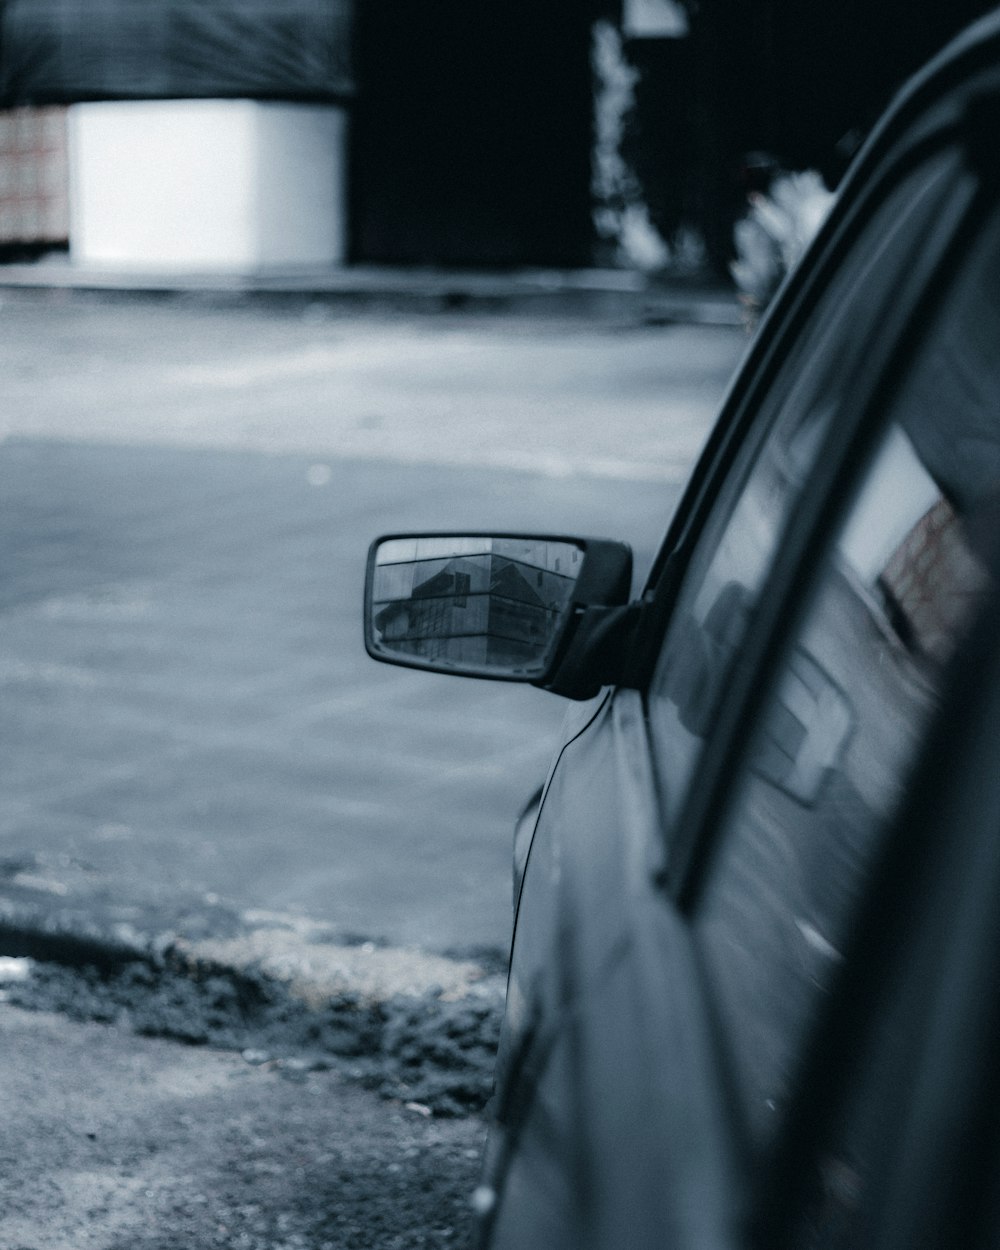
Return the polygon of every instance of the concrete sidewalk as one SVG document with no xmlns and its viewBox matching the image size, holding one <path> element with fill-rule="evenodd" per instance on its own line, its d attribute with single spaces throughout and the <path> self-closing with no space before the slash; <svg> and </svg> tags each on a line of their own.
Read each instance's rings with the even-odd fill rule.
<svg viewBox="0 0 1000 1250">
<path fill-rule="evenodd" d="M 309 300 L 363 307 L 379 306 L 409 311 L 476 309 L 549 315 L 609 316 L 649 322 L 725 326 L 741 326 L 744 318 L 735 293 L 726 286 L 657 278 L 633 270 L 605 269 L 555 270 L 532 268 L 505 271 L 451 270 L 354 265 L 339 267 L 271 269 L 252 272 L 141 271 L 73 265 L 64 253 L 50 253 L 34 262 L 0 264 L 0 289 L 58 289 L 83 292 L 261 298 L 272 300 Z"/>
</svg>

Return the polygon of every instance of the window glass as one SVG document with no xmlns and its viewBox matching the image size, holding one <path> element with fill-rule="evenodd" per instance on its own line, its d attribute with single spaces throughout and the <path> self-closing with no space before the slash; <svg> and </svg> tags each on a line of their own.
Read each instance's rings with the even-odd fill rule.
<svg viewBox="0 0 1000 1250">
<path fill-rule="evenodd" d="M 912 362 L 826 556 L 816 570 L 807 602 L 772 691 L 751 737 L 744 774 L 739 780 L 693 920 L 712 991 L 717 1000 L 752 1138 L 761 1145 L 768 1141 L 789 1088 L 807 1027 L 842 955 L 861 890 L 903 792 L 954 651 L 988 590 L 1000 500 L 1000 230 L 987 231 Z"/>
<path fill-rule="evenodd" d="M 748 440 L 697 545 L 676 605 L 650 689 L 647 705 L 665 821 L 669 827 L 677 816 L 706 737 L 713 724 L 719 698 L 792 509 L 849 382 L 878 338 L 878 325 L 907 264 L 933 222 L 948 185 L 951 164 L 943 158 L 907 178 L 875 214 L 801 334 L 754 424 L 767 437 Z"/>
</svg>

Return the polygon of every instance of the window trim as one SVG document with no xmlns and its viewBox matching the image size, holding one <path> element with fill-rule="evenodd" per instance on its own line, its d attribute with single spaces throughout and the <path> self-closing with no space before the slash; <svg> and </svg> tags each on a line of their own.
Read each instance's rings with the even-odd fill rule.
<svg viewBox="0 0 1000 1250">
<path fill-rule="evenodd" d="M 749 750 L 744 729 L 747 721 L 757 719 L 774 681 L 775 671 L 798 624 L 814 580 L 814 571 L 849 501 L 849 488 L 865 465 L 883 424 L 885 411 L 916 350 L 934 323 L 933 312 L 957 277 L 983 215 L 980 184 L 962 164 L 960 177 L 942 209 L 937 236 L 911 271 L 895 303 L 880 359 L 871 362 L 846 393 L 843 410 L 856 413 L 853 421 L 842 420 L 830 430 L 807 491 L 796 500 L 786 530 L 785 546 L 768 575 L 719 719 L 706 744 L 671 843 L 671 884 L 682 911 L 694 908 L 735 785 L 731 785 Z M 915 166 L 946 146 L 946 136 L 937 136 L 934 145 L 919 145 L 882 185 L 884 199 Z"/>
<path fill-rule="evenodd" d="M 919 162 L 915 172 L 905 169 L 867 201 L 869 209 L 850 240 L 852 249 L 826 277 L 777 364 L 778 371 L 752 411 L 751 424 L 736 446 L 699 530 L 693 536 L 683 575 L 671 596 L 670 610 L 643 686 L 648 729 L 654 745 L 660 817 L 668 859 L 674 854 L 674 831 L 700 767 L 706 742 L 715 730 L 718 708 L 705 706 L 704 723 L 696 724 L 678 704 L 676 715 L 693 737 L 690 743 L 674 746 L 669 715 L 663 724 L 665 693 L 660 672 L 665 660 L 677 659 L 683 618 L 691 617 L 696 632 L 707 640 L 711 628 L 695 608 L 720 549 L 738 530 L 739 515 L 764 460 L 788 463 L 796 458 L 785 438 L 795 438 L 798 411 L 819 406 L 829 407 L 828 417 L 817 421 L 815 444 L 782 488 L 772 537 L 767 538 L 744 598 L 746 620 L 731 640 L 733 657 L 738 659 L 746 647 L 747 631 L 787 540 L 782 536 L 793 523 L 802 491 L 810 486 L 829 435 L 829 420 L 846 405 L 866 372 L 866 350 L 874 334 L 885 348 L 881 328 L 890 321 L 897 290 L 904 287 L 914 268 L 899 265 L 909 255 L 896 249 L 891 282 L 866 283 L 883 247 L 883 230 L 873 230 L 873 217 L 881 228 L 888 201 L 893 215 L 910 218 L 903 239 L 916 245 L 919 253 L 934 250 L 942 235 L 937 223 L 955 197 L 956 158 L 950 150 Z M 866 336 L 854 334 L 850 307 L 864 305 L 867 292 L 875 292 L 867 311 L 860 309 Z M 710 675 L 727 686 L 734 679 L 728 664 Z M 847 359 L 853 362 L 844 382 L 844 335 L 849 339 Z M 901 185 L 913 194 L 897 204 L 892 202 Z M 832 402 L 826 406 L 823 396 L 832 390 Z M 679 667 L 683 672 L 686 661 L 680 654 Z M 742 580 L 732 568 L 727 575 Z"/>
<path fill-rule="evenodd" d="M 886 325 L 884 352 L 850 386 L 842 409 L 856 414 L 853 421 L 841 420 L 828 433 L 809 489 L 796 500 L 786 527 L 787 539 L 767 577 L 718 721 L 707 741 L 672 836 L 669 888 L 680 908 L 689 913 L 695 906 L 735 789 L 733 781 L 744 764 L 749 744 L 743 725 L 758 718 L 811 589 L 814 570 L 846 508 L 850 485 L 856 481 L 884 424 L 884 412 L 933 319 L 921 317 L 920 310 L 934 305 L 956 278 L 981 216 L 981 189 L 978 181 L 962 162 L 959 149 L 955 161 L 960 175 L 941 209 L 939 234 L 909 273 Z M 875 187 L 880 205 L 909 173 L 956 139 L 951 127 L 908 150 Z"/>
<path fill-rule="evenodd" d="M 760 609 L 751 625 L 718 722 L 707 741 L 676 823 L 662 834 L 670 836 L 669 870 L 656 883 L 690 922 L 712 861 L 718 851 L 727 809 L 736 796 L 736 779 L 747 762 L 751 736 L 740 729 L 749 720 L 758 720 L 809 599 L 815 577 L 802 571 L 813 571 L 850 502 L 845 487 L 858 480 L 884 427 L 886 406 L 934 320 L 916 314 L 943 294 L 958 276 L 985 213 L 997 210 L 995 198 L 965 166 L 958 166 L 966 174 L 955 185 L 943 208 L 939 245 L 910 274 L 904 297 L 898 301 L 882 358 L 852 390 L 859 400 L 854 421 L 832 428 L 826 441 L 816 488 L 798 499 L 788 524 L 789 541 L 766 579 Z M 728 1031 L 710 997 L 707 1009 L 718 1073 L 729 1115 L 729 1133 L 736 1159 L 748 1180 L 762 1163 L 752 1144 L 736 1091 L 736 1074 L 729 1054 Z M 950 133 L 912 150 L 879 183 L 879 203 L 918 163 L 946 146 Z M 801 1088 L 801 1073 L 796 1070 L 792 1090 L 793 1115 Z M 788 1130 L 786 1125 L 776 1137 L 775 1151 L 781 1150 Z M 813 1034 L 806 1037 L 804 1054 L 812 1053 Z"/>
</svg>

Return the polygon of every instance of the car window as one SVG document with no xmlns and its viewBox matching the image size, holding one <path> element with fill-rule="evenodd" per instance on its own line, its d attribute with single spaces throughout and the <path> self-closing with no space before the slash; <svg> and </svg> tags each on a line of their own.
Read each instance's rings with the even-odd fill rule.
<svg viewBox="0 0 1000 1250">
<path fill-rule="evenodd" d="M 785 1224 L 791 1245 L 827 1250 L 845 1247 L 996 1246 L 1000 1220 L 1000 1144 L 997 987 L 1000 982 L 1000 876 L 996 816 L 1000 802 L 997 744 L 1000 724 L 1000 652 L 995 646 L 1000 621 L 995 598 L 978 621 L 942 718 L 921 756 L 920 772 L 863 908 L 859 934 L 852 938 L 851 962 L 826 1003 L 808 1068 L 798 1090 L 796 1128 L 782 1150 L 791 1171 L 776 1166 L 774 1176 L 783 1194 L 765 1199 L 763 1221 Z M 786 1245 L 772 1226 L 760 1245 Z"/>
<path fill-rule="evenodd" d="M 714 720 L 719 700 L 765 578 L 780 545 L 785 526 L 849 382 L 878 338 L 878 328 L 896 287 L 924 235 L 932 227 L 950 182 L 951 162 L 943 156 L 906 178 L 871 218 L 836 278 L 832 281 L 782 367 L 754 424 L 766 437 L 747 440 L 697 544 L 675 606 L 648 694 L 647 708 L 665 824 L 670 829 L 683 803 L 691 776 Z"/>
<path fill-rule="evenodd" d="M 1000 231 L 995 223 L 984 236 L 907 369 L 874 447 L 820 563 L 758 722 L 749 729 L 747 754 L 693 913 L 694 930 L 732 1059 L 737 1088 L 753 1143 L 766 1145 L 780 1117 L 809 1024 L 842 956 L 858 903 L 941 694 L 949 662 L 990 586 L 991 550 L 1000 513 Z"/>
</svg>

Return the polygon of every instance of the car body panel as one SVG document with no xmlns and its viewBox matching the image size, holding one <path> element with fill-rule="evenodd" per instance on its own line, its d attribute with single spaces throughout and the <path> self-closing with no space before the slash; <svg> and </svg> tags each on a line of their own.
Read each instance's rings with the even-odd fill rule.
<svg viewBox="0 0 1000 1250">
<path fill-rule="evenodd" d="M 490 1185 L 502 1195 L 493 1233 L 501 1244 L 576 1246 L 644 1243 L 659 1229 L 673 1228 L 683 1244 L 715 1244 L 727 1226 L 732 1234 L 733 1214 L 704 1197 L 732 1191 L 721 1179 L 730 1169 L 706 1017 L 671 1010 L 675 992 L 686 1002 L 697 998 L 698 976 L 690 941 L 680 915 L 665 906 L 658 885 L 663 865 L 655 782 L 651 771 L 645 714 L 638 692 L 621 691 L 614 700 L 604 698 L 585 732 L 570 740 L 544 794 L 522 893 L 497 1083 L 512 1099 L 495 1107 L 501 1133 L 494 1141 Z M 667 1159 L 659 1127 L 667 1121 L 682 1128 Z"/>
<path fill-rule="evenodd" d="M 733 390 L 661 552 L 647 596 L 666 595 L 673 609 L 702 529 L 723 495 L 760 407 L 797 336 L 883 192 L 940 145 L 955 151 L 946 196 L 932 215 L 934 226 L 879 319 L 879 351 L 853 374 L 851 419 L 828 432 L 811 493 L 781 523 L 782 540 L 775 568 L 762 574 L 768 593 L 747 628 L 746 679 L 725 680 L 726 710 L 707 759 L 695 765 L 694 804 L 674 809 L 651 763 L 655 755 L 641 692 L 621 688 L 599 703 L 593 720 L 569 739 L 545 788 L 521 888 L 511 966 L 508 1016 L 498 1069 L 497 1123 L 487 1176 L 498 1197 L 487 1231 L 490 1246 L 744 1245 L 750 1228 L 746 1191 L 760 1131 L 747 1123 L 719 1026 L 719 1002 L 705 995 L 705 929 L 742 914 L 739 879 L 691 928 L 689 912 L 702 872 L 703 831 L 719 821 L 726 778 L 745 746 L 740 722 L 757 709 L 790 626 L 781 619 L 801 596 L 801 572 L 837 523 L 840 482 L 855 478 L 882 422 L 879 399 L 907 351 L 916 308 L 937 289 L 966 245 L 975 186 L 953 128 L 967 113 L 967 93 L 932 104 L 933 119 L 917 111 L 933 90 L 924 78 L 903 100 L 911 128 L 883 126 L 803 273 L 793 277 Z M 772 987 L 755 981 L 752 951 L 771 941 L 800 963 L 805 984 L 816 961 L 837 965 L 842 937 L 824 912 L 825 898 L 851 892 L 865 867 L 863 849 L 849 844 L 887 814 L 878 798 L 912 748 L 911 721 L 928 714 L 927 691 L 890 644 L 875 649 L 870 671 L 853 669 L 862 636 L 870 640 L 876 628 L 849 570 L 826 584 L 825 633 L 809 638 L 789 701 L 801 706 L 805 690 L 824 708 L 819 763 L 796 778 L 790 798 L 807 807 L 831 772 L 844 778 L 835 837 L 802 864 L 802 905 L 776 917 L 772 939 L 758 929 L 726 972 L 741 995 L 767 994 Z M 776 1018 L 791 1021 L 809 1014 L 791 985 L 774 989 Z M 799 1062 L 798 1054 L 772 1056 L 776 1041 L 765 1032 L 749 1045 L 759 1053 L 750 1066 Z M 787 860 L 782 854 L 758 865 L 761 890 Z M 731 955 L 742 941 L 722 932 Z M 684 837 L 693 843 L 692 879 Z M 825 889 L 809 902 L 817 876 Z M 682 879 L 670 881 L 676 858 Z"/>
</svg>

